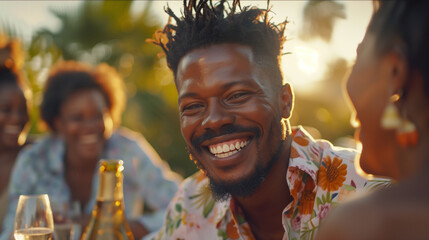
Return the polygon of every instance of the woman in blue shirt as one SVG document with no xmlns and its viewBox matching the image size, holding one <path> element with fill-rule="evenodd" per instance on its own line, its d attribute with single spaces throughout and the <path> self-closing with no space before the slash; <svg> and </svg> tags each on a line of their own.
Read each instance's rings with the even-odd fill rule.
<svg viewBox="0 0 429 240">
<path fill-rule="evenodd" d="M 172 174 L 142 135 L 119 126 L 121 114 L 125 105 L 125 94 L 122 80 L 115 69 L 105 64 L 101 64 L 93 69 L 88 66 L 72 61 L 60 63 L 53 68 L 47 80 L 40 109 L 42 118 L 49 127 L 51 133 L 22 152 L 19 156 L 11 178 L 10 189 L 10 201 L 8 217 L 4 225 L 4 235 L 10 237 L 17 200 L 20 194 L 27 194 L 48 193 L 52 202 L 63 203 L 78 202 L 82 207 L 80 221 L 82 228 L 88 223 L 91 212 L 95 203 L 98 183 L 98 160 L 103 159 L 122 159 L 124 163 L 124 199 L 127 218 L 134 235 L 138 239 L 161 226 L 164 211 L 177 189 L 178 175 Z M 151 211 L 151 214 L 142 214 L 143 208 L 143 201 Z"/>
</svg>

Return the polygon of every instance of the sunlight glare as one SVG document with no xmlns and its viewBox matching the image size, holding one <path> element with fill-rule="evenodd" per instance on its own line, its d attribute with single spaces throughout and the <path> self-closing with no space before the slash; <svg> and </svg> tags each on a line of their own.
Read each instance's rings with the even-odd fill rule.
<svg viewBox="0 0 429 240">
<path fill-rule="evenodd" d="M 306 47 L 300 46 L 296 46 L 294 51 L 297 57 L 298 62 L 298 66 L 302 72 L 303 72 L 309 75 L 314 73 L 318 68 L 319 55 L 317 51 L 313 49 Z"/>
</svg>

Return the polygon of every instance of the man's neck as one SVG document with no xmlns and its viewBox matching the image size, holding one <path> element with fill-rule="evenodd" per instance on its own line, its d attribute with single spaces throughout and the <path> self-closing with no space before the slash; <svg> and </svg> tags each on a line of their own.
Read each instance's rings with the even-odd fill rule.
<svg viewBox="0 0 429 240">
<path fill-rule="evenodd" d="M 282 211 L 292 200 L 287 183 L 286 178 L 287 169 L 289 161 L 291 141 L 292 142 L 290 135 L 284 143 L 283 150 L 279 157 L 278 161 L 273 165 L 270 172 L 266 177 L 264 181 L 255 191 L 250 197 L 235 197 L 235 199 L 244 212 L 246 220 L 249 224 L 254 234 L 257 239 L 281 239 L 283 235 L 284 231 L 282 224 Z"/>
</svg>

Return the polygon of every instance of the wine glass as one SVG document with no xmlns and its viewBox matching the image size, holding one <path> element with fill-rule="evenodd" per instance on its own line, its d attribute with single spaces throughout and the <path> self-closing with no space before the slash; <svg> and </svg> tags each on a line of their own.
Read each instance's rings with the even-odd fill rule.
<svg viewBox="0 0 429 240">
<path fill-rule="evenodd" d="M 51 240 L 53 232 L 53 217 L 51 208 L 49 198 L 47 194 L 41 194 L 39 195 L 20 195 L 17 207 L 15 218 L 14 232 L 14 236 L 16 240 Z"/>
</svg>

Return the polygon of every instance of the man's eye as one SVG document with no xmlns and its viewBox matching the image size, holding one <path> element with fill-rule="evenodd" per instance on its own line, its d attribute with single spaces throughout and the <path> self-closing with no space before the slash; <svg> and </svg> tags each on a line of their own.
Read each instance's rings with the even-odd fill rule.
<svg viewBox="0 0 429 240">
<path fill-rule="evenodd" d="M 239 93 L 235 93 L 231 95 L 227 98 L 227 101 L 237 101 L 246 100 L 249 95 L 249 93 L 245 92 L 237 92 Z"/>
<path fill-rule="evenodd" d="M 198 110 L 198 109 L 203 107 L 203 104 L 197 103 L 193 104 L 191 104 L 184 107 L 182 111 L 182 112 L 191 111 Z"/>
</svg>

